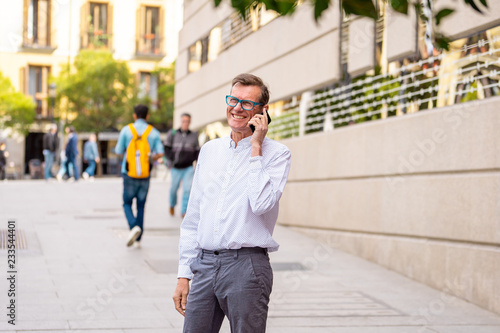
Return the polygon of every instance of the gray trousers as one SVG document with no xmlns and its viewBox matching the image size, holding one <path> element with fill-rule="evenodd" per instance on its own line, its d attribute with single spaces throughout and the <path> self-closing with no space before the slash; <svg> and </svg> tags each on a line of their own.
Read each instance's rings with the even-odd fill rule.
<svg viewBox="0 0 500 333">
<path fill-rule="evenodd" d="M 219 332 L 225 315 L 229 318 L 232 333 L 256 333 L 265 332 L 267 318 L 269 298 L 272 288 L 273 275 L 266 249 L 258 248 L 244 248 L 237 250 L 229 250 L 209 251 L 203 250 L 201 255 L 192 263 L 191 269 L 194 274 L 186 306 L 184 325 L 183 333 L 214 333 Z"/>
</svg>

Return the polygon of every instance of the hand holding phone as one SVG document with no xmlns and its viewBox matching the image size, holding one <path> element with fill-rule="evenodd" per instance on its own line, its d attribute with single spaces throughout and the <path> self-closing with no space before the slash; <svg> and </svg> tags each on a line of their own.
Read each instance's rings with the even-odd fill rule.
<svg viewBox="0 0 500 333">
<path fill-rule="evenodd" d="M 268 123 L 268 125 L 271 121 L 271 116 L 270 118 L 267 108 L 266 110 L 267 117 Z M 255 126 L 251 124 L 249 126 L 252 131 L 252 133 L 255 132 Z M 265 113 L 263 112 L 259 113 L 262 115 Z"/>
</svg>

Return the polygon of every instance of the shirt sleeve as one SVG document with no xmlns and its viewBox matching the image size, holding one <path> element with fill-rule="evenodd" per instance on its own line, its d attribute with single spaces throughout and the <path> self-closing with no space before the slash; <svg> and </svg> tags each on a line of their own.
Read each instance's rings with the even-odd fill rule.
<svg viewBox="0 0 500 333">
<path fill-rule="evenodd" d="M 123 155 L 126 150 L 126 143 L 125 132 L 127 127 L 123 127 L 120 133 L 115 149 L 115 153 L 119 155 Z"/>
<path fill-rule="evenodd" d="M 164 154 L 164 150 L 163 145 L 161 141 L 159 132 L 155 131 L 154 143 L 153 148 L 154 153 L 159 154 Z"/>
<path fill-rule="evenodd" d="M 185 278 L 192 279 L 193 274 L 190 268 L 191 264 L 199 254 L 200 250 L 197 240 L 197 232 L 200 219 L 200 207 L 203 194 L 203 189 L 198 178 L 203 167 L 203 162 L 198 162 L 193 179 L 192 188 L 187 209 L 186 214 L 180 228 L 179 255 L 179 259 L 178 278 Z M 202 160 L 203 149 L 200 155 Z"/>
<path fill-rule="evenodd" d="M 291 155 L 289 149 L 285 148 L 265 166 L 263 166 L 263 156 L 250 157 L 250 170 L 248 182 L 248 192 L 250 204 L 253 213 L 257 215 L 261 215 L 272 209 L 279 201 L 284 189 L 287 180 L 291 162 Z"/>
<path fill-rule="evenodd" d="M 95 143 L 93 144 L 94 154 L 94 158 L 99 158 L 99 154 L 98 150 L 97 143 Z"/>
</svg>

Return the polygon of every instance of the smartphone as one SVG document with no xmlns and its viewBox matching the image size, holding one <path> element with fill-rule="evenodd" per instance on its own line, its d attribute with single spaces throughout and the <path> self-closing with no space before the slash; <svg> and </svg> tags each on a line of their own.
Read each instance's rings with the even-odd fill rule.
<svg viewBox="0 0 500 333">
<path fill-rule="evenodd" d="M 270 117 L 268 112 L 266 112 L 268 121 L 268 125 L 271 121 L 271 117 Z M 253 133 L 255 130 L 255 126 L 251 124 L 249 126 Z M 263 112 L 259 113 L 263 115 Z"/>
</svg>

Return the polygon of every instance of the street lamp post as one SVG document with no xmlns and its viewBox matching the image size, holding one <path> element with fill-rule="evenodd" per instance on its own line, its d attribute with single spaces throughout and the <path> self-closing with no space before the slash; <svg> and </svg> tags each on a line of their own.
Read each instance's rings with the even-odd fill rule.
<svg viewBox="0 0 500 333">
<path fill-rule="evenodd" d="M 50 116 L 51 122 L 54 122 L 54 111 L 55 107 L 56 89 L 57 87 L 55 83 L 51 83 L 49 86 L 48 93 L 51 105 L 50 110 Z"/>
</svg>

